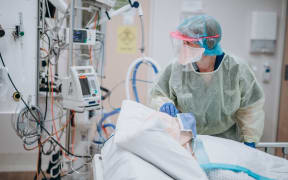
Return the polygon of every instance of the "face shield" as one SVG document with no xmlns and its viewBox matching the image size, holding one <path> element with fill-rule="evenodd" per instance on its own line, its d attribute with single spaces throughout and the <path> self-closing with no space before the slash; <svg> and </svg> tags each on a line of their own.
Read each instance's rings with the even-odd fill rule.
<svg viewBox="0 0 288 180">
<path fill-rule="evenodd" d="M 207 56 L 215 56 L 223 54 L 222 50 L 219 43 L 221 39 L 221 33 L 222 33 L 220 25 L 215 19 L 209 16 L 203 15 L 198 16 L 194 16 L 186 19 L 177 27 L 177 31 L 170 33 L 172 39 L 173 47 L 175 50 L 176 57 L 178 57 L 180 63 L 185 64 L 197 61 L 202 55 Z"/>
<path fill-rule="evenodd" d="M 206 40 L 204 39 L 213 38 L 217 38 L 220 36 L 218 35 L 205 37 L 201 37 L 195 38 L 187 36 L 178 31 L 176 31 L 170 33 L 174 51 L 175 55 L 175 56 L 178 60 L 180 64 L 184 65 L 188 65 L 194 62 L 200 61 L 204 53 L 205 56 L 205 49 L 202 43 Z"/>
</svg>

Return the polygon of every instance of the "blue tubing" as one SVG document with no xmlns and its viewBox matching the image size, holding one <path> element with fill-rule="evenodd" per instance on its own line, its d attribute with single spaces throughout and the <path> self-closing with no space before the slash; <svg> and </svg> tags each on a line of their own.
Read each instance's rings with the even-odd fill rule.
<svg viewBox="0 0 288 180">
<path fill-rule="evenodd" d="M 104 113 L 103 117 L 102 117 L 97 125 L 97 130 L 99 134 L 100 137 L 103 138 L 102 133 L 102 125 L 105 120 L 109 117 L 111 116 L 119 113 L 121 109 L 119 108 L 116 109 L 108 113 Z M 139 99 L 138 93 L 136 85 L 136 76 L 138 69 L 143 62 L 144 61 L 139 61 L 135 66 L 133 73 L 132 83 L 133 91 L 136 101 L 136 102 L 140 102 Z M 157 68 L 152 62 L 148 61 L 149 64 L 151 64 L 155 74 L 159 73 Z M 115 125 L 111 124 L 104 124 L 104 128 L 109 127 L 113 127 L 111 128 L 116 129 Z"/>
<path fill-rule="evenodd" d="M 106 124 L 104 124 L 103 127 L 105 128 L 110 127 L 114 129 L 115 131 L 116 127 L 114 124 L 108 123 Z"/>
<path fill-rule="evenodd" d="M 104 137 L 102 135 L 102 125 L 105 120 L 109 117 L 111 116 L 119 113 L 121 109 L 119 108 L 116 109 L 108 113 L 104 113 L 103 117 L 102 117 L 97 125 L 97 130 L 99 134 L 100 137 Z"/>
<path fill-rule="evenodd" d="M 140 102 L 137 89 L 136 84 L 136 76 L 138 69 L 143 62 L 144 61 L 139 61 L 141 62 L 138 62 L 135 66 L 132 77 L 133 77 L 132 80 L 132 86 L 134 95 L 136 102 Z M 155 74 L 159 73 L 158 72 L 158 69 L 157 68 L 152 62 L 148 61 L 149 64 L 151 64 Z"/>
</svg>

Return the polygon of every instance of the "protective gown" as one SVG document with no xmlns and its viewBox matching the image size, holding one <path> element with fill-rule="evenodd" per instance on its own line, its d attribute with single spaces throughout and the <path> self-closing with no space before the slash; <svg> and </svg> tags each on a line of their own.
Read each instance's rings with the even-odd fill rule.
<svg viewBox="0 0 288 180">
<path fill-rule="evenodd" d="M 183 65 L 176 62 L 169 64 L 163 71 L 155 83 L 150 93 L 151 101 L 150 99 L 151 107 L 157 110 L 165 103 L 170 102 L 174 103 L 181 113 L 192 112 L 195 116 L 197 124 L 197 132 L 200 134 L 211 135 L 240 141 L 251 142 L 259 142 L 263 132 L 264 124 L 264 113 L 263 109 L 264 101 L 264 94 L 262 89 L 259 85 L 254 74 L 248 65 L 232 56 L 225 54 L 221 63 L 217 69 L 210 73 L 200 73 L 192 69 L 187 70 L 187 65 Z"/>
</svg>

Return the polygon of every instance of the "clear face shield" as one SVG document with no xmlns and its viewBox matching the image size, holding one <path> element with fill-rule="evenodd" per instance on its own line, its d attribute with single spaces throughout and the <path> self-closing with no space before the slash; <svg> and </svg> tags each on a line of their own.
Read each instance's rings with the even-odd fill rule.
<svg viewBox="0 0 288 180">
<path fill-rule="evenodd" d="M 219 44 L 221 37 L 221 28 L 218 22 L 213 18 L 209 16 L 205 15 L 198 16 L 194 16 L 186 19 L 178 26 L 176 31 L 170 33 L 175 54 L 175 57 L 180 64 L 185 65 L 190 65 L 194 62 L 200 61 L 203 56 L 214 56 L 221 55 L 223 52 Z"/>
<path fill-rule="evenodd" d="M 178 62 L 179 63 L 183 65 L 187 65 L 197 61 L 201 60 L 202 57 L 205 50 L 205 48 L 202 48 L 199 44 L 201 43 L 201 39 L 191 38 L 188 37 L 183 35 L 177 31 L 170 34 L 171 36 L 172 45 L 174 50 L 174 57 Z"/>
<path fill-rule="evenodd" d="M 171 39 L 174 51 L 174 60 L 178 62 L 179 64 L 183 65 L 183 71 L 196 71 L 197 67 L 195 67 L 195 63 L 201 60 L 203 56 L 211 56 L 211 54 L 207 54 L 208 48 L 204 48 L 206 47 L 204 44 L 211 40 L 219 37 L 219 35 L 211 36 L 207 36 L 203 37 L 199 36 L 195 36 L 196 38 L 187 36 L 178 31 L 176 31 L 170 33 L 171 37 Z"/>
</svg>

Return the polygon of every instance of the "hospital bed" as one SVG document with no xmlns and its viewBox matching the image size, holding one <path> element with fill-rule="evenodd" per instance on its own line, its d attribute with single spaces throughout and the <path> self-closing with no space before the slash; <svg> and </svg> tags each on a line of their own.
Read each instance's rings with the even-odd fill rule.
<svg viewBox="0 0 288 180">
<path fill-rule="evenodd" d="M 131 153 L 125 152 L 122 150 L 119 151 L 113 142 L 112 138 L 105 146 L 102 151 L 105 153 L 104 158 L 108 158 L 104 160 L 101 154 L 97 154 L 94 156 L 92 165 L 93 169 L 93 180 L 104 180 L 111 176 L 119 176 L 119 178 L 125 175 L 127 180 L 132 176 L 131 173 L 135 173 L 133 178 L 138 180 L 152 179 L 171 180 L 173 179 L 163 172 L 149 163 L 135 155 Z M 282 154 L 283 158 L 288 158 L 288 143 L 281 142 L 275 143 L 277 142 L 264 142 L 257 144 L 257 149 L 264 151 L 267 153 L 274 153 L 276 148 L 281 149 Z M 113 165 L 106 161 L 112 160 L 113 158 L 117 158 L 119 163 L 116 163 Z M 127 166 L 130 166 L 130 170 L 130 174 L 127 174 Z M 106 178 L 104 179 L 104 173 L 116 173 L 109 175 L 105 175 Z M 103 163 L 108 163 L 110 170 L 104 168 L 108 167 Z M 122 173 L 119 171 L 123 171 Z"/>
<path fill-rule="evenodd" d="M 154 179 L 165 180 L 180 179 L 215 180 L 222 179 L 218 177 L 229 175 L 227 179 L 240 180 L 251 180 L 255 179 L 264 180 L 288 180 L 288 161 L 283 158 L 277 157 L 264 152 L 273 152 L 269 149 L 280 148 L 283 153 L 283 157 L 287 157 L 288 143 L 259 143 L 256 147 L 264 151 L 257 150 L 238 142 L 218 137 L 199 135 L 193 140 L 197 146 L 191 146 L 194 151 L 191 152 L 168 133 L 166 131 L 168 124 L 167 118 L 161 119 L 162 115 L 157 114 L 152 110 L 140 104 L 133 102 L 126 101 L 122 105 L 120 114 L 117 123 L 117 128 L 114 136 L 109 139 L 104 145 L 100 154 L 95 155 L 93 162 L 93 170 L 94 180 L 123 180 L 127 179 L 140 180 Z"/>
</svg>

